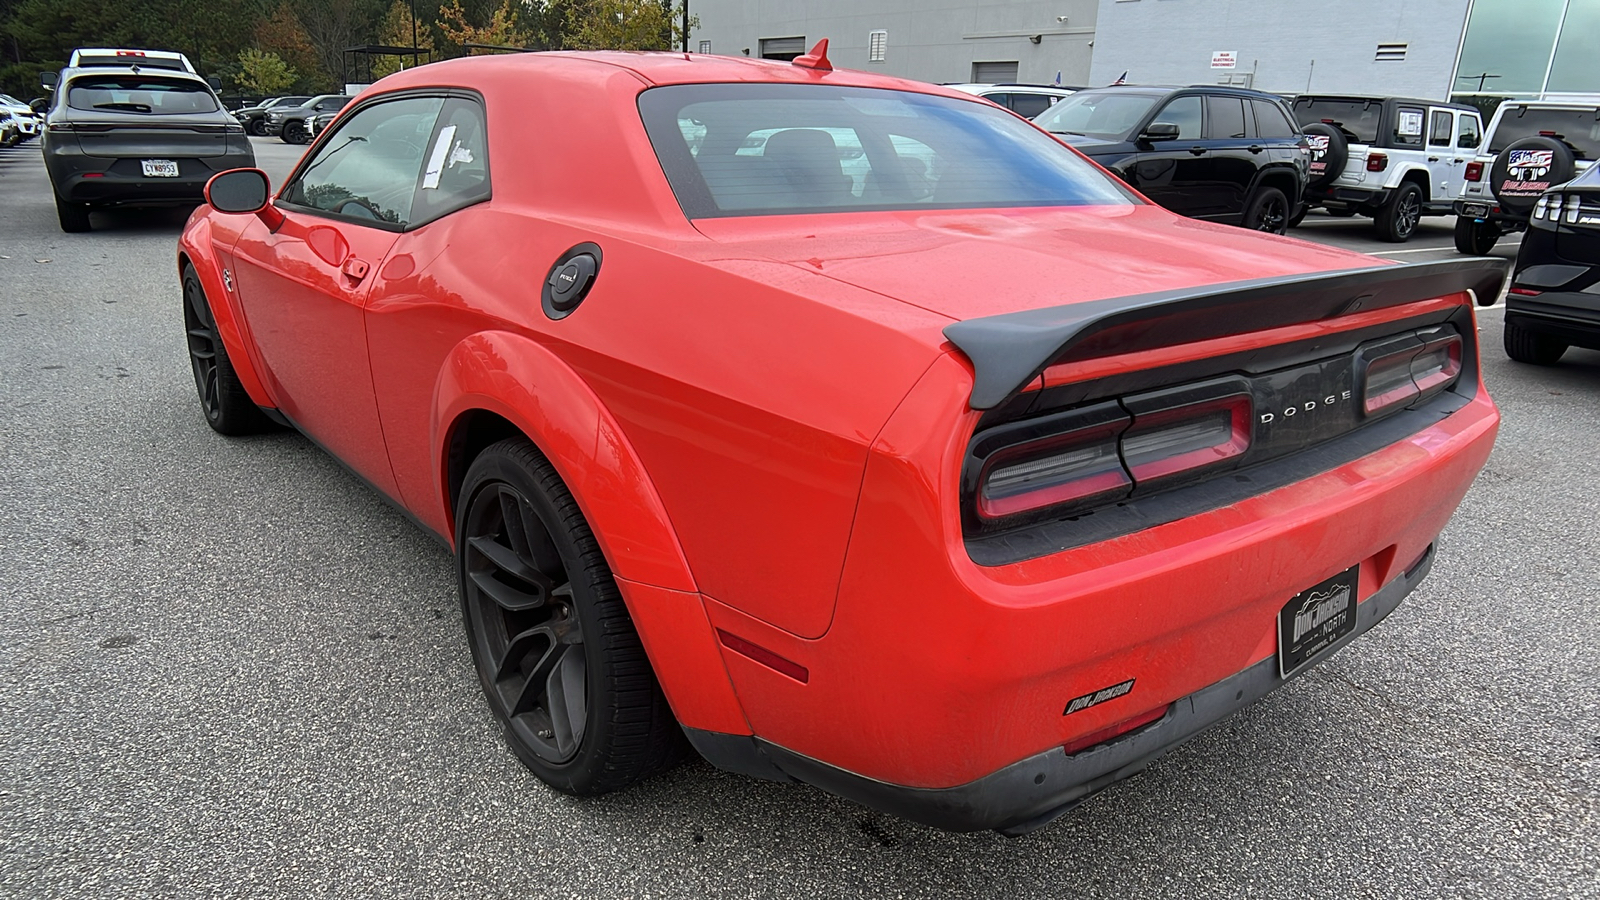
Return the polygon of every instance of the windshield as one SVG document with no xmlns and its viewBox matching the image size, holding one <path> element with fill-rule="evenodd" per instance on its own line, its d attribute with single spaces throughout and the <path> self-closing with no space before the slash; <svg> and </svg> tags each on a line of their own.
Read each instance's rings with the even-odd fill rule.
<svg viewBox="0 0 1600 900">
<path fill-rule="evenodd" d="M 68 106 L 81 110 L 113 111 L 157 115 L 179 115 L 212 112 L 219 108 L 206 85 L 191 81 L 137 75 L 81 77 L 72 81 L 68 93 Z"/>
<path fill-rule="evenodd" d="M 901 91 L 795 84 L 707 84 L 660 87 L 644 92 L 638 100 L 646 129 L 680 204 L 689 218 L 831 211 L 1068 206 L 1135 202 L 1112 179 L 1010 113 L 987 104 Z"/>
<path fill-rule="evenodd" d="M 1600 108 L 1595 107 L 1567 109 L 1514 107 L 1506 109 L 1494 131 L 1489 150 L 1490 154 L 1497 154 L 1517 140 L 1549 132 L 1566 142 L 1580 160 L 1600 159 Z"/>
<path fill-rule="evenodd" d="M 1056 134 L 1114 140 L 1124 140 L 1159 99 L 1158 95 L 1140 94 L 1120 91 L 1108 92 L 1086 91 L 1077 93 L 1060 101 L 1033 120 L 1039 127 Z"/>
<path fill-rule="evenodd" d="M 1381 100 L 1306 98 L 1298 98 L 1292 108 L 1297 124 L 1303 128 L 1308 125 L 1325 122 L 1339 128 L 1348 142 L 1370 144 L 1377 140 L 1382 116 L 1383 104 Z"/>
</svg>

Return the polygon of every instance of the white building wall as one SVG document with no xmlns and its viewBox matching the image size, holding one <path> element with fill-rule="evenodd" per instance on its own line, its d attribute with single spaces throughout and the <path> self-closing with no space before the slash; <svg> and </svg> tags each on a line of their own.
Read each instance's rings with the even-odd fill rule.
<svg viewBox="0 0 1600 900">
<path fill-rule="evenodd" d="M 808 49 L 818 38 L 830 38 L 830 59 L 838 66 L 934 82 L 962 82 L 970 80 L 974 61 L 1017 61 L 1019 81 L 1050 83 L 1059 71 L 1064 84 L 1084 84 L 1088 80 L 1098 0 L 924 0 L 787 0 L 689 0 L 690 11 L 701 23 L 691 34 L 690 50 L 698 50 L 702 41 L 710 41 L 712 54 L 760 56 L 760 39 L 804 36 Z M 868 61 L 868 35 L 875 30 L 887 30 L 887 52 L 884 62 Z"/>
<path fill-rule="evenodd" d="M 1253 74 L 1252 87 L 1280 93 L 1357 93 L 1441 99 L 1447 98 L 1470 0 L 1100 0 L 1089 83 L 1109 84 L 1126 71 L 1129 82 L 1153 84 L 1214 83 L 1229 72 L 1210 68 L 1214 51 L 1234 51 L 1238 58 L 1235 75 Z M 1406 42 L 1405 61 L 1374 61 L 1378 43 Z"/>
</svg>

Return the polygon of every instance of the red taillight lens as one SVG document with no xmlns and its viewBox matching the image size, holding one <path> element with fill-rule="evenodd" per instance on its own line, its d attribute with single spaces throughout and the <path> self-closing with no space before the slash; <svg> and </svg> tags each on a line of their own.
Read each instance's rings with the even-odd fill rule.
<svg viewBox="0 0 1600 900">
<path fill-rule="evenodd" d="M 1386 154 L 1380 153 L 1369 153 L 1366 160 L 1366 170 L 1370 172 L 1381 172 L 1385 170 L 1387 165 L 1387 158 Z"/>
<path fill-rule="evenodd" d="M 1250 447 L 1253 405 L 1248 392 L 1241 392 L 1143 413 L 1139 409 L 1141 398 L 1129 398 L 1128 405 L 1135 414 L 1134 425 L 1123 435 L 1121 447 L 1124 460 L 1137 485 L 1186 473 L 1195 473 L 1242 456 Z"/>
<path fill-rule="evenodd" d="M 1118 454 L 1117 437 L 1129 421 L 1124 414 L 1111 419 L 1109 409 L 1103 420 L 1066 433 L 1014 445 L 995 453 L 984 466 L 977 495 L 978 512 L 983 518 L 994 519 L 1066 504 L 1092 505 L 1127 496 L 1132 484 Z"/>
<path fill-rule="evenodd" d="M 1461 372 L 1463 344 L 1460 335 L 1437 329 L 1394 338 L 1370 346 L 1361 350 L 1359 375 L 1362 384 L 1363 410 L 1368 417 L 1404 407 L 1441 391 L 1454 382 Z"/>
<path fill-rule="evenodd" d="M 1482 162 L 1478 161 L 1474 161 L 1468 163 L 1465 169 L 1465 177 L 1467 181 L 1474 182 L 1478 182 L 1482 180 L 1484 166 Z"/>
</svg>

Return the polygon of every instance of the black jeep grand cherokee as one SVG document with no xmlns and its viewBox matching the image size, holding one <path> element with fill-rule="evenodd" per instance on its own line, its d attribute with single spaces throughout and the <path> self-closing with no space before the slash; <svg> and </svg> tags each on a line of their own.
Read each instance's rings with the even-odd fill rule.
<svg viewBox="0 0 1600 900">
<path fill-rule="evenodd" d="M 1507 300 L 1503 346 L 1514 361 L 1550 366 L 1558 361 L 1570 345 L 1600 350 L 1600 164 L 1568 183 L 1546 191 L 1536 202 L 1520 247 Z"/>
<path fill-rule="evenodd" d="M 1063 99 L 1033 120 L 1036 125 L 1058 136 L 1111 171 L 1154 202 L 1186 216 L 1221 221 L 1263 231 L 1283 234 L 1305 191 L 1310 147 L 1293 123 L 1283 99 L 1262 92 L 1221 86 L 1155 87 L 1130 85 L 1083 90 Z"/>
</svg>

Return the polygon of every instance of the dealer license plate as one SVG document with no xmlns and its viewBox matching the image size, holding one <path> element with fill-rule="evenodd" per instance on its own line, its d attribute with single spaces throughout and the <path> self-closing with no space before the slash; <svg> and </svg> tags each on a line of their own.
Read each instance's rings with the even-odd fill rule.
<svg viewBox="0 0 1600 900">
<path fill-rule="evenodd" d="M 179 177 L 178 165 L 176 161 L 166 160 L 141 160 L 142 174 L 146 177 L 169 177 L 174 178 Z"/>
<path fill-rule="evenodd" d="M 1298 594 L 1281 609 L 1278 618 L 1279 637 L 1278 656 L 1280 675 L 1286 678 L 1303 668 L 1352 631 L 1356 627 L 1357 609 L 1356 587 L 1359 566 L 1355 566 Z"/>
<path fill-rule="evenodd" d="M 1463 212 L 1465 216 L 1483 218 L 1489 215 L 1490 209 L 1487 204 L 1472 203 L 1474 204 L 1463 204 Z"/>
</svg>

